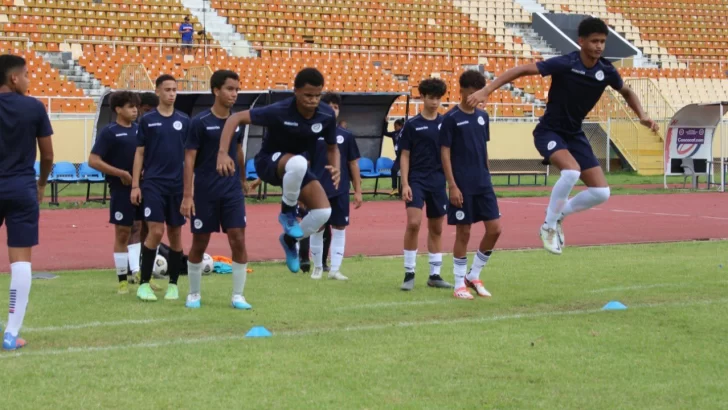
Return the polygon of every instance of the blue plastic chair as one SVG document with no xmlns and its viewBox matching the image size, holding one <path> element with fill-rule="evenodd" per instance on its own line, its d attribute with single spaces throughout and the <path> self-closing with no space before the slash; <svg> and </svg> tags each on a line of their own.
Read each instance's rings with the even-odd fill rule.
<svg viewBox="0 0 728 410">
<path fill-rule="evenodd" d="M 35 162 L 34 166 L 35 174 L 35 179 L 38 180 L 39 180 L 40 174 L 40 164 L 39 162 Z"/>
<path fill-rule="evenodd" d="M 58 187 L 59 183 L 65 183 L 66 185 L 79 182 L 80 180 L 75 165 L 69 162 L 59 162 L 54 165 L 49 178 L 51 185 L 51 200 L 50 204 L 54 205 L 58 205 L 58 197 L 59 191 Z"/>
<path fill-rule="evenodd" d="M 254 163 L 254 159 L 249 159 L 246 163 L 246 170 L 247 180 L 251 181 L 252 180 L 256 180 L 258 177 L 255 167 Z"/>
<path fill-rule="evenodd" d="M 373 195 L 376 196 L 378 188 L 378 180 L 381 175 L 376 169 L 372 160 L 365 157 L 361 157 L 358 162 L 360 170 L 360 174 L 362 179 L 368 179 L 375 178 L 375 189 Z"/>
<path fill-rule="evenodd" d="M 80 164 L 78 172 L 79 179 L 83 182 L 87 182 L 87 193 L 86 202 L 99 202 L 105 204 L 106 200 L 107 192 L 107 187 L 105 177 L 101 172 L 89 166 L 87 162 Z M 104 184 L 104 191 L 102 199 L 90 199 L 90 192 L 91 184 L 102 183 Z"/>
<path fill-rule="evenodd" d="M 391 171 L 395 162 L 391 159 L 386 157 L 379 157 L 376 162 L 376 171 L 380 173 L 381 176 L 386 177 L 391 177 Z"/>
</svg>

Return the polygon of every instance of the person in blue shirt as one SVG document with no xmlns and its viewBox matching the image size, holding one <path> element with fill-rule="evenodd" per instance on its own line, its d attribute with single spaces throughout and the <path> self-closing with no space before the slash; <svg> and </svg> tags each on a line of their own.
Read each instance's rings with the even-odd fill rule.
<svg viewBox="0 0 728 410">
<path fill-rule="evenodd" d="M 394 123 L 394 131 L 385 131 L 383 135 L 392 139 L 395 158 L 391 171 L 392 189 L 390 196 L 400 195 L 400 188 L 398 183 L 400 167 L 400 151 L 398 143 L 401 131 L 404 125 L 404 118 L 398 118 Z M 386 126 L 383 128 L 386 130 Z"/>
<path fill-rule="evenodd" d="M 400 162 L 400 169 L 402 180 L 402 197 L 405 203 L 407 222 L 404 238 L 404 266 L 405 274 L 401 289 L 408 292 L 414 288 L 416 260 L 419 232 L 422 219 L 422 210 L 426 205 L 426 214 L 428 222 L 428 245 L 430 272 L 427 284 L 431 287 L 452 289 L 452 285 L 444 281 L 440 275 L 442 260 L 442 225 L 447 209 L 448 200 L 441 159 L 439 134 L 443 118 L 438 112 L 441 103 L 441 99 L 448 89 L 445 82 L 436 78 L 429 78 L 420 82 L 418 88 L 423 104 L 422 112 L 408 120 L 402 129 L 398 142 L 401 151 Z"/>
<path fill-rule="evenodd" d="M 469 300 L 474 298 L 467 288 L 473 288 L 480 297 L 491 297 L 480 278 L 481 271 L 488 261 L 501 233 L 500 214 L 496 197 L 491 181 L 488 163 L 487 143 L 490 139 L 488 114 L 469 103 L 468 97 L 485 86 L 485 78 L 480 72 L 469 70 L 461 74 L 459 81 L 461 102 L 446 113 L 442 122 L 440 134 L 442 165 L 449 189 L 448 224 L 456 226 L 456 236 L 453 252 L 455 286 L 454 297 Z M 467 250 L 472 224 L 484 222 L 485 231 L 470 269 L 467 273 Z"/>
<path fill-rule="evenodd" d="M 139 94 L 129 91 L 118 91 L 111 94 L 109 100 L 110 108 L 116 115 L 116 120 L 108 124 L 99 131 L 88 159 L 89 166 L 105 174 L 111 191 L 110 212 L 109 222 L 115 226 L 114 259 L 116 271 L 119 283 L 118 294 L 128 294 L 128 276 L 133 276 L 136 272 L 129 272 L 128 265 L 134 265 L 130 249 L 130 239 L 133 225 L 138 225 L 143 218 L 140 207 L 131 203 L 131 185 L 134 160 L 137 147 L 137 135 L 138 127 L 135 121 L 137 117 L 137 107 L 140 102 Z M 138 271 L 138 258 L 136 265 Z"/>
<path fill-rule="evenodd" d="M 498 77 L 485 88 L 471 95 L 469 104 L 474 105 L 485 102 L 490 94 L 504 85 L 524 76 L 532 75 L 551 76 L 552 80 L 545 112 L 533 132 L 535 146 L 544 158 L 546 164 L 550 163 L 560 169 L 561 175 L 552 190 L 545 221 L 540 230 L 540 234 L 545 250 L 560 256 L 565 243 L 562 221 L 569 215 L 589 209 L 607 201 L 611 193 L 607 181 L 589 142 L 582 129 L 582 122 L 599 100 L 608 85 L 619 92 L 638 117 L 641 124 L 654 132 L 658 132 L 658 126 L 644 111 L 636 94 L 624 83 L 617 70 L 610 62 L 602 57 L 608 33 L 608 26 L 598 18 L 588 17 L 581 22 L 578 28 L 578 41 L 581 50 L 533 64 L 522 65 L 509 70 Z M 570 192 L 580 178 L 588 188 L 569 199 Z"/>
<path fill-rule="evenodd" d="M 284 230 L 278 239 L 286 254 L 286 262 L 290 271 L 296 273 L 300 268 L 299 256 L 296 247 L 298 241 L 316 232 L 329 220 L 331 209 L 326 193 L 318 180 L 308 167 L 307 152 L 313 163 L 316 159 L 316 143 L 322 137 L 327 145 L 326 154 L 328 164 L 326 168 L 330 173 L 334 187 L 338 188 L 340 175 L 339 151 L 336 140 L 336 116 L 330 106 L 320 101 L 324 82 L 324 76 L 315 68 L 305 68 L 296 75 L 294 82 L 294 96 L 267 106 L 239 112 L 230 116 L 226 122 L 220 142 L 221 146 L 228 146 L 239 126 L 251 124 L 266 127 L 260 151 L 255 156 L 256 171 L 262 180 L 269 184 L 282 187 L 281 213 L 278 219 Z M 233 176 L 235 171 L 235 161 L 225 149 L 218 152 L 217 169 L 222 176 Z M 295 213 L 299 198 L 309 212 L 299 224 Z"/>
<path fill-rule="evenodd" d="M 189 16 L 185 16 L 183 23 L 182 22 L 179 27 L 179 31 L 181 38 L 183 55 L 192 54 L 193 50 L 192 50 L 194 30 L 194 26 L 190 22 Z"/>
<path fill-rule="evenodd" d="M 133 203 L 139 206 L 143 203 L 144 217 L 148 227 L 148 234 L 141 249 L 141 277 L 137 297 L 144 301 L 157 301 L 150 281 L 158 247 L 165 232 L 165 222 L 167 227 L 167 236 L 171 250 L 168 265 L 169 283 L 165 297 L 168 301 L 179 299 L 177 284 L 182 262 L 181 228 L 185 223 L 185 218 L 180 212 L 183 193 L 183 177 L 184 145 L 189 126 L 189 116 L 173 108 L 177 93 L 177 82 L 173 76 L 165 74 L 155 79 L 156 92 L 160 99 L 159 106 L 143 116 L 139 124 L 138 143 L 134 162 L 131 198 Z M 140 179 L 143 171 L 143 180 L 140 186 Z"/>
<path fill-rule="evenodd" d="M 244 191 L 247 187 L 243 146 L 244 127 L 238 126 L 229 145 L 220 146 L 220 137 L 226 121 L 232 115 L 231 110 L 237 99 L 238 92 L 240 88 L 239 77 L 235 72 L 227 70 L 218 70 L 210 77 L 210 88 L 215 100 L 213 106 L 195 116 L 191 121 L 185 147 L 184 198 L 181 207 L 181 213 L 192 221 L 191 228 L 193 236 L 192 244 L 188 257 L 189 291 L 186 302 L 187 308 L 200 308 L 201 297 L 202 260 L 212 234 L 221 230 L 227 235 L 232 255 L 232 274 L 233 280 L 232 307 L 236 309 L 252 309 L 243 294 L 246 279 L 248 258 L 245 243 L 246 212 Z M 230 176 L 222 176 L 217 173 L 217 155 L 220 150 L 225 151 L 235 162 L 235 173 Z"/>
<path fill-rule="evenodd" d="M 39 244 L 39 204 L 43 198 L 48 177 L 53 165 L 52 127 L 44 106 L 40 101 L 27 95 L 29 85 L 28 70 L 25 59 L 15 55 L 5 54 L 0 57 L 0 148 L 0 222 L 0 226 L 5 225 L 7 230 L 8 257 L 10 264 L 9 311 L 2 344 L 3 350 L 15 350 L 26 345 L 25 340 L 19 337 L 27 307 L 32 278 L 31 259 L 32 248 Z M 36 181 L 34 166 L 38 148 L 40 152 L 40 171 Z"/>
<path fill-rule="evenodd" d="M 350 205 L 349 192 L 351 183 L 354 189 L 354 205 L 355 209 L 361 208 L 362 202 L 361 177 L 358 162 L 360 155 L 354 135 L 343 127 L 336 127 L 336 141 L 340 154 L 340 161 L 343 165 L 341 169 L 338 188 L 334 186 L 331 174 L 326 167 L 326 156 L 327 144 L 322 137 L 318 139 L 314 158 L 311 167 L 324 189 L 331 207 L 331 215 L 325 226 L 331 228 L 331 268 L 328 275 L 328 279 L 341 280 L 349 280 L 340 270 L 345 250 L 346 228 L 349 224 Z M 315 268 L 310 277 L 317 280 L 322 278 L 323 270 L 323 259 L 328 256 L 323 252 L 325 246 L 324 229 L 310 235 L 310 249 Z M 321 100 L 332 108 L 337 118 L 340 112 L 341 98 L 337 93 L 327 93 Z"/>
</svg>

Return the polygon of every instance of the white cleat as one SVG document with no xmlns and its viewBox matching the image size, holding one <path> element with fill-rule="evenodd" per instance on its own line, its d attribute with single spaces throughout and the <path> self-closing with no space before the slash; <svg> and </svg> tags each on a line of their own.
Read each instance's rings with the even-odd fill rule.
<svg viewBox="0 0 728 410">
<path fill-rule="evenodd" d="M 329 272 L 328 277 L 329 279 L 333 280 L 337 280 L 344 281 L 348 280 L 348 277 L 345 276 L 338 271 L 334 272 Z"/>
<path fill-rule="evenodd" d="M 201 295 L 199 294 L 188 294 L 187 299 L 185 305 L 188 308 L 194 308 L 192 309 L 200 308 L 201 304 Z"/>
<path fill-rule="evenodd" d="M 565 238 L 563 228 L 563 218 L 562 218 L 557 221 L 557 225 L 556 229 L 559 241 L 561 247 L 562 249 L 565 245 Z"/>
<path fill-rule="evenodd" d="M 321 267 L 314 267 L 314 269 L 310 277 L 312 278 L 310 279 L 318 280 L 322 279 L 323 272 L 323 268 Z"/>
<path fill-rule="evenodd" d="M 559 239 L 556 229 L 550 229 L 543 225 L 540 230 L 540 236 L 543 242 L 544 249 L 553 254 L 558 255 L 562 255 L 562 250 Z"/>
</svg>

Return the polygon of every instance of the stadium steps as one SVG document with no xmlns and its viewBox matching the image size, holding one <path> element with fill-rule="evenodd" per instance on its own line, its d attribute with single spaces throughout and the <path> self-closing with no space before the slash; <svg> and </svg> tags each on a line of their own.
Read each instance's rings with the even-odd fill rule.
<svg viewBox="0 0 728 410">
<path fill-rule="evenodd" d="M 101 84 L 102 83 L 89 73 L 72 58 L 71 53 L 53 52 L 43 52 L 38 54 L 62 75 L 63 75 L 70 81 L 74 82 L 78 88 L 82 90 L 85 96 L 94 97 L 99 97 L 104 93 L 105 89 Z"/>
<path fill-rule="evenodd" d="M 547 43 L 543 37 L 536 33 L 529 24 L 511 23 L 506 25 L 506 27 L 511 29 L 515 36 L 523 39 L 524 43 L 529 44 L 531 48 L 544 56 L 545 59 L 553 56 L 557 56 L 563 54 L 558 50 L 554 49 L 551 45 Z"/>
<path fill-rule="evenodd" d="M 515 0 L 516 4 L 520 4 L 523 9 L 531 13 L 548 13 L 548 10 L 545 8 L 535 0 Z"/>
<path fill-rule="evenodd" d="M 215 9 L 209 6 L 209 2 L 202 0 L 183 0 L 182 3 L 203 25 L 206 32 L 219 42 L 220 46 L 232 55 L 242 57 L 258 57 L 252 49 L 252 45 L 237 31 L 235 26 L 227 23 L 227 18 L 219 15 Z"/>
</svg>

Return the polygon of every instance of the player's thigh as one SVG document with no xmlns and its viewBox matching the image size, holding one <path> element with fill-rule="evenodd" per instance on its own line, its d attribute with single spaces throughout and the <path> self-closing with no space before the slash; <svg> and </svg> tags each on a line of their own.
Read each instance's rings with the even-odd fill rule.
<svg viewBox="0 0 728 410">
<path fill-rule="evenodd" d="M 224 232 L 228 233 L 229 238 L 230 236 L 229 232 L 234 229 L 237 230 L 244 229 L 247 224 L 245 201 L 244 195 L 240 192 L 224 198 L 221 202 L 219 206 L 220 224 Z"/>
<path fill-rule="evenodd" d="M 567 141 L 569 147 L 569 151 L 578 163 L 581 169 L 581 180 L 589 187 L 608 187 L 607 181 L 600 164 L 593 151 L 593 149 L 586 136 L 582 133 Z"/>
<path fill-rule="evenodd" d="M 279 175 L 278 172 L 279 163 L 284 156 L 290 159 L 290 154 L 283 154 L 279 152 L 271 153 L 266 153 L 261 151 L 255 156 L 254 163 L 257 175 L 264 182 L 276 186 L 282 186 L 282 179 Z"/>
<path fill-rule="evenodd" d="M 191 222 L 191 231 L 193 235 L 198 234 L 203 234 L 216 233 L 220 231 L 220 219 L 221 199 L 210 199 L 210 197 L 201 192 L 194 196 L 195 212 Z"/>
<path fill-rule="evenodd" d="M 425 197 L 426 207 L 426 215 L 428 219 L 432 219 L 439 218 L 447 214 L 447 210 L 449 199 L 445 190 L 444 186 L 440 189 L 426 191 Z"/>
<path fill-rule="evenodd" d="M 579 170 L 578 164 L 569 151 L 568 143 L 558 134 L 552 131 L 542 129 L 538 127 L 533 131 L 534 140 L 534 144 L 539 153 L 544 159 L 545 164 L 552 164 L 561 170 L 566 169 Z"/>
<path fill-rule="evenodd" d="M 139 210 L 140 208 L 131 203 L 131 190 L 121 189 L 112 189 L 110 197 L 110 203 L 109 210 L 110 216 L 109 223 L 119 226 L 131 227 L 138 218 Z"/>
<path fill-rule="evenodd" d="M 448 225 L 454 225 L 459 227 L 461 225 L 471 225 L 473 220 L 473 195 L 463 193 L 463 202 L 461 207 L 457 207 L 451 204 L 448 205 L 447 210 L 447 219 Z"/>
<path fill-rule="evenodd" d="M 473 222 L 489 221 L 498 220 L 501 216 L 496 196 L 494 191 L 491 187 L 487 192 L 473 196 L 472 200 L 473 216 Z"/>
<path fill-rule="evenodd" d="M 321 209 L 329 208 L 330 206 L 327 196 L 319 181 L 314 178 L 301 189 L 299 198 L 300 200 L 308 210 Z"/>
<path fill-rule="evenodd" d="M 3 213 L 0 213 L 0 220 L 3 220 L 7 230 L 7 246 L 10 248 L 30 248 L 39 244 L 39 206 L 37 200 L 35 189 L 23 189 L 11 198 L 0 199 L 0 207 Z"/>
<path fill-rule="evenodd" d="M 338 228 L 336 229 L 343 229 L 340 227 L 345 227 L 349 225 L 350 207 L 349 193 L 345 193 L 328 199 L 332 210 L 331 215 L 327 224 Z"/>
<path fill-rule="evenodd" d="M 164 205 L 165 221 L 168 227 L 180 227 L 184 225 L 186 221 L 184 216 L 180 212 L 183 195 L 182 193 L 177 193 L 164 196 Z"/>
<path fill-rule="evenodd" d="M 166 203 L 164 196 L 156 188 L 146 188 L 142 185 L 142 193 L 143 205 L 142 203 L 144 220 L 149 223 L 165 223 Z M 151 232 L 151 225 L 150 230 Z"/>
</svg>

